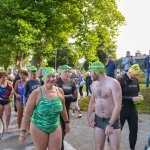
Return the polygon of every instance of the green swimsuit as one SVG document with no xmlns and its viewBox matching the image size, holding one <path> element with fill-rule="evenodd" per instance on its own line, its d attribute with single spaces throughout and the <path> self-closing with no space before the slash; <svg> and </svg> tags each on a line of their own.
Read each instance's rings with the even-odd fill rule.
<svg viewBox="0 0 150 150">
<path fill-rule="evenodd" d="M 51 99 L 47 98 L 44 98 L 42 92 L 41 87 L 40 90 L 40 95 L 41 97 L 37 105 L 36 106 L 31 118 L 31 122 L 40 129 L 45 132 L 49 134 L 50 133 L 56 130 L 60 123 L 60 113 L 62 112 L 63 108 L 61 100 L 59 96 Z"/>
</svg>

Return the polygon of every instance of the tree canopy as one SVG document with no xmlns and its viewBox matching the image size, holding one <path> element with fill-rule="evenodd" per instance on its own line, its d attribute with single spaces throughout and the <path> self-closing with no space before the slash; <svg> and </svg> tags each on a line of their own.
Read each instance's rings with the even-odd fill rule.
<svg viewBox="0 0 150 150">
<path fill-rule="evenodd" d="M 17 66 L 18 68 L 22 66 L 22 64 L 26 58 L 33 56 L 31 61 L 33 65 L 37 66 L 41 66 L 42 60 L 48 60 L 49 64 L 54 67 L 54 61 L 56 49 L 59 57 L 57 61 L 59 65 L 65 63 L 74 67 L 77 65 L 79 59 L 83 57 L 87 60 L 87 63 L 97 59 L 104 61 L 104 56 L 110 53 L 115 55 L 115 50 L 116 48 L 115 41 L 118 34 L 118 27 L 124 23 L 124 18 L 119 11 L 115 0 L 68 0 L 28 0 L 24 1 L 20 0 L 0 0 L 0 37 L 1 35 L 0 44 L 0 65 L 7 66 L 13 64 Z M 69 43 L 68 40 L 70 37 L 76 41 L 73 43 Z"/>
</svg>

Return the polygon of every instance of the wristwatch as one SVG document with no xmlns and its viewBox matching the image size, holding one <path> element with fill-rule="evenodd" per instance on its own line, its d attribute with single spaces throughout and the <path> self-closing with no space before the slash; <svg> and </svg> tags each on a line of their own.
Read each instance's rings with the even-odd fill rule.
<svg viewBox="0 0 150 150">
<path fill-rule="evenodd" d="M 26 133 L 26 130 L 22 130 L 20 131 Z"/>
<path fill-rule="evenodd" d="M 114 125 L 108 122 L 108 125 L 113 127 Z"/>
<path fill-rule="evenodd" d="M 69 119 L 68 121 L 65 121 L 65 123 L 70 123 Z"/>
</svg>

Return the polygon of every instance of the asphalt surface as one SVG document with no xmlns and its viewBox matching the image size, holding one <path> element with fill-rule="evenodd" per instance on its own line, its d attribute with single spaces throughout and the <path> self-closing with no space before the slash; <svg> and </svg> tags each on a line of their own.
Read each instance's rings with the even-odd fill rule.
<svg viewBox="0 0 150 150">
<path fill-rule="evenodd" d="M 75 114 L 77 115 L 73 117 L 73 116 L 70 117 L 71 121 L 70 125 L 71 127 L 71 131 L 65 138 L 65 150 L 93 150 L 95 149 L 94 142 L 93 133 L 93 129 L 87 126 L 87 114 L 86 112 L 82 112 L 83 116 L 82 118 L 78 118 L 78 113 Z M 11 119 L 10 128 L 11 129 L 9 132 L 5 132 L 0 142 L 0 150 L 34 150 L 34 148 L 30 135 L 27 135 L 27 137 L 26 144 L 22 145 L 19 144 L 18 140 L 19 136 L 19 132 L 17 130 L 17 124 L 16 117 L 13 112 Z M 139 124 L 138 137 L 137 141 L 136 148 L 135 150 L 143 150 L 146 143 L 147 143 L 147 139 L 150 134 L 150 115 L 142 114 L 140 114 L 139 117 Z M 121 150 L 129 150 L 129 131 L 127 123 L 126 123 L 122 132 L 121 137 Z M 109 149 L 104 149 L 107 150 Z"/>
</svg>

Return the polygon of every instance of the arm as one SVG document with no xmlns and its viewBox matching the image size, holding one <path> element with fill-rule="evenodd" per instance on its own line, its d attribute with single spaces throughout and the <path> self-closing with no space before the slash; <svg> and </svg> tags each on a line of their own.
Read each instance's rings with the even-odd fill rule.
<svg viewBox="0 0 150 150">
<path fill-rule="evenodd" d="M 30 119 L 34 109 L 36 105 L 37 100 L 39 93 L 39 89 L 37 89 L 33 91 L 29 97 L 28 101 L 26 105 L 23 117 L 21 130 L 23 131 L 20 133 L 20 139 L 19 137 L 20 144 L 24 144 L 25 142 L 26 136 L 26 132 L 25 132 L 30 122 Z"/>
<path fill-rule="evenodd" d="M 60 96 L 61 102 L 62 100 L 63 109 L 61 113 L 61 115 L 65 123 L 66 127 L 66 133 L 69 133 L 70 132 L 69 121 L 66 109 L 65 103 L 64 94 L 63 90 L 59 88 L 59 92 L 61 95 Z"/>
<path fill-rule="evenodd" d="M 87 117 L 88 123 L 90 127 L 94 127 L 94 122 L 91 118 L 92 113 L 95 107 L 95 99 L 93 94 L 91 96 L 91 97 L 88 107 L 88 112 Z M 93 82 L 91 89 L 92 89 L 92 93 L 93 93 L 93 83 L 94 84 Z"/>
<path fill-rule="evenodd" d="M 105 62 L 105 67 L 107 67 L 109 63 L 109 62 L 108 58 L 106 64 Z"/>
<path fill-rule="evenodd" d="M 118 117 L 119 117 L 120 112 L 121 108 L 121 104 L 122 100 L 121 101 L 122 97 L 122 93 L 120 85 L 117 81 L 113 81 L 111 85 L 112 85 L 111 87 L 113 100 L 114 104 L 114 108 L 112 114 L 112 115 L 107 126 L 105 130 L 105 135 L 108 136 L 113 134 L 113 125 Z"/>
<path fill-rule="evenodd" d="M 128 61 L 125 56 L 122 61 L 122 65 L 126 65 L 128 62 Z"/>
<path fill-rule="evenodd" d="M 136 62 L 136 60 L 134 56 L 132 56 L 133 62 L 134 65 Z"/>
<path fill-rule="evenodd" d="M 24 87 L 24 91 L 23 100 L 24 106 L 26 104 L 27 100 L 27 93 L 28 95 L 29 85 L 27 81 Z"/>
<path fill-rule="evenodd" d="M 21 97 L 17 92 L 18 84 L 20 81 L 21 80 L 17 80 L 14 87 L 14 93 L 17 99 L 20 99 Z"/>
<path fill-rule="evenodd" d="M 109 122 L 112 124 L 114 124 L 114 123 L 119 116 L 121 108 L 122 100 L 122 93 L 120 85 L 116 80 L 115 83 L 111 84 L 114 86 L 112 87 L 111 87 L 113 99 L 114 105 L 114 109 L 112 113 L 112 115 Z"/>
</svg>

